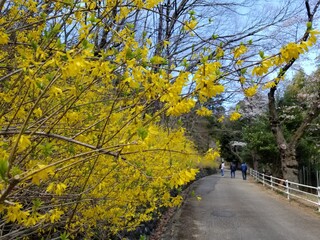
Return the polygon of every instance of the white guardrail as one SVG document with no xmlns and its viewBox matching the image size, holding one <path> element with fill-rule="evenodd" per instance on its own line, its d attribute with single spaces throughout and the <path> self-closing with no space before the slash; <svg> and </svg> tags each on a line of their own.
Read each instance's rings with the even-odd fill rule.
<svg viewBox="0 0 320 240">
<path fill-rule="evenodd" d="M 297 198 L 315 205 L 318 207 L 318 212 L 320 212 L 320 186 L 316 187 L 305 185 L 274 177 L 273 176 L 264 174 L 250 168 L 250 174 L 256 181 L 260 182 L 264 185 L 262 186 L 267 186 L 274 190 L 280 191 L 286 195 L 288 200 L 290 200 L 290 198 Z"/>
</svg>

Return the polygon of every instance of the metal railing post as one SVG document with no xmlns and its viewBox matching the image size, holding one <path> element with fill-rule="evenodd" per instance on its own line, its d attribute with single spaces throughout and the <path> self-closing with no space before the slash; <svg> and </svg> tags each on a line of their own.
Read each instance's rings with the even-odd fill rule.
<svg viewBox="0 0 320 240">
<path fill-rule="evenodd" d="M 288 195 L 290 195 L 289 190 L 289 182 L 290 181 L 286 180 L 286 187 L 287 199 L 290 200 L 290 196 Z"/>
<path fill-rule="evenodd" d="M 319 181 L 318 187 L 311 186 L 294 182 L 290 182 L 289 180 L 279 179 L 281 178 L 274 177 L 271 175 L 267 175 L 263 173 L 259 173 L 259 172 L 253 169 L 250 169 L 250 173 L 253 178 L 254 179 L 258 182 L 262 182 L 264 187 L 266 184 L 270 186 L 273 191 L 278 190 L 287 195 L 287 199 L 289 200 L 292 198 L 296 198 L 296 197 L 309 202 L 317 206 L 317 210 L 320 214 L 320 183 Z M 301 195 L 305 193 L 305 195 L 311 195 L 313 199 L 306 197 L 304 197 Z M 301 187 L 302 189 L 306 188 L 310 190 L 314 190 L 312 192 L 303 190 L 298 189 Z M 297 191 L 302 194 L 297 195 L 296 195 L 295 191 Z M 292 185 L 292 191 L 290 190 Z M 269 182 L 269 178 L 270 180 L 270 185 Z M 320 181 L 320 177 L 319 175 L 319 179 Z"/>
<path fill-rule="evenodd" d="M 319 185 L 317 191 L 318 189 L 318 212 L 320 212 L 320 187 Z"/>
</svg>

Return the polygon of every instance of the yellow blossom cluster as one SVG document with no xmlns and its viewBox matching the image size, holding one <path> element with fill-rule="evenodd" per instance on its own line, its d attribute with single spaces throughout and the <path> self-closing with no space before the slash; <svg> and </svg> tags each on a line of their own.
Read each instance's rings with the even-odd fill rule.
<svg viewBox="0 0 320 240">
<path fill-rule="evenodd" d="M 202 116 L 212 116 L 212 111 L 204 107 L 202 107 L 196 111 L 197 115 Z"/>
<path fill-rule="evenodd" d="M 249 98 L 254 96 L 257 92 L 258 87 L 259 86 L 256 85 L 252 86 L 248 88 L 244 89 L 244 93 L 246 97 L 250 97 Z"/>
<path fill-rule="evenodd" d="M 195 19 L 191 19 L 193 20 L 187 21 L 185 22 L 184 25 L 183 29 L 186 31 L 190 31 L 194 30 L 198 23 Z"/>
<path fill-rule="evenodd" d="M 248 49 L 247 48 L 245 45 L 241 44 L 241 45 L 235 48 L 233 52 L 234 54 L 234 58 L 237 59 L 242 55 L 246 53 Z M 241 65 L 241 61 L 240 63 L 238 59 L 238 64 Z"/>
<path fill-rule="evenodd" d="M 196 83 L 196 91 L 198 91 L 200 101 L 203 102 L 224 92 L 224 86 L 220 84 L 219 83 L 220 71 L 221 63 L 219 62 L 205 62 L 194 75 L 194 79 Z"/>
<path fill-rule="evenodd" d="M 241 114 L 236 111 L 234 112 L 232 112 L 230 116 L 230 121 L 234 121 L 238 120 L 241 116 Z"/>
<path fill-rule="evenodd" d="M 266 58 L 262 61 L 260 65 L 254 67 L 252 71 L 252 75 L 261 76 L 267 73 L 272 66 L 281 66 L 281 65 L 289 62 L 293 59 L 297 59 L 300 55 L 308 51 L 308 48 L 314 45 L 315 44 L 317 39 L 316 36 L 320 34 L 320 32 L 315 30 L 310 30 L 309 32 L 310 36 L 307 41 L 303 41 L 298 43 L 290 43 L 286 45 L 280 49 L 280 54 L 272 57 Z"/>
</svg>

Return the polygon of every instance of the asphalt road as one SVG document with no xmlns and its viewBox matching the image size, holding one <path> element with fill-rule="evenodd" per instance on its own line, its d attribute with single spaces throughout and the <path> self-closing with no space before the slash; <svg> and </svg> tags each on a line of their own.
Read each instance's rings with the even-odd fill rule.
<svg viewBox="0 0 320 240">
<path fill-rule="evenodd" d="M 302 208 L 293 203 L 288 203 L 285 197 L 280 196 L 264 188 L 249 180 L 245 181 L 240 177 L 241 173 L 237 170 L 235 179 L 230 178 L 229 171 L 223 178 L 219 175 L 214 175 L 203 178 L 192 185 L 196 196 L 201 196 L 202 200 L 198 201 L 195 197 L 189 197 L 185 203 L 175 216 L 172 223 L 163 238 L 165 240 L 243 240 L 320 240 L 320 215 L 311 209 Z"/>
</svg>

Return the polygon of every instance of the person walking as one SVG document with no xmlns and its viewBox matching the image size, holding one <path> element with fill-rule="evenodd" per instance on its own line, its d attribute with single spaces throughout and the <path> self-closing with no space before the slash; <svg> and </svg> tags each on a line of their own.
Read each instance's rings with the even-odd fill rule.
<svg viewBox="0 0 320 240">
<path fill-rule="evenodd" d="M 230 168 L 231 172 L 231 178 L 235 178 L 236 165 L 235 162 L 231 162 Z"/>
<path fill-rule="evenodd" d="M 244 161 L 241 165 L 241 168 L 243 180 L 246 180 L 247 172 L 247 166 L 245 162 Z"/>
<path fill-rule="evenodd" d="M 223 160 L 220 166 L 221 176 L 224 176 L 224 172 L 225 164 Z"/>
</svg>

